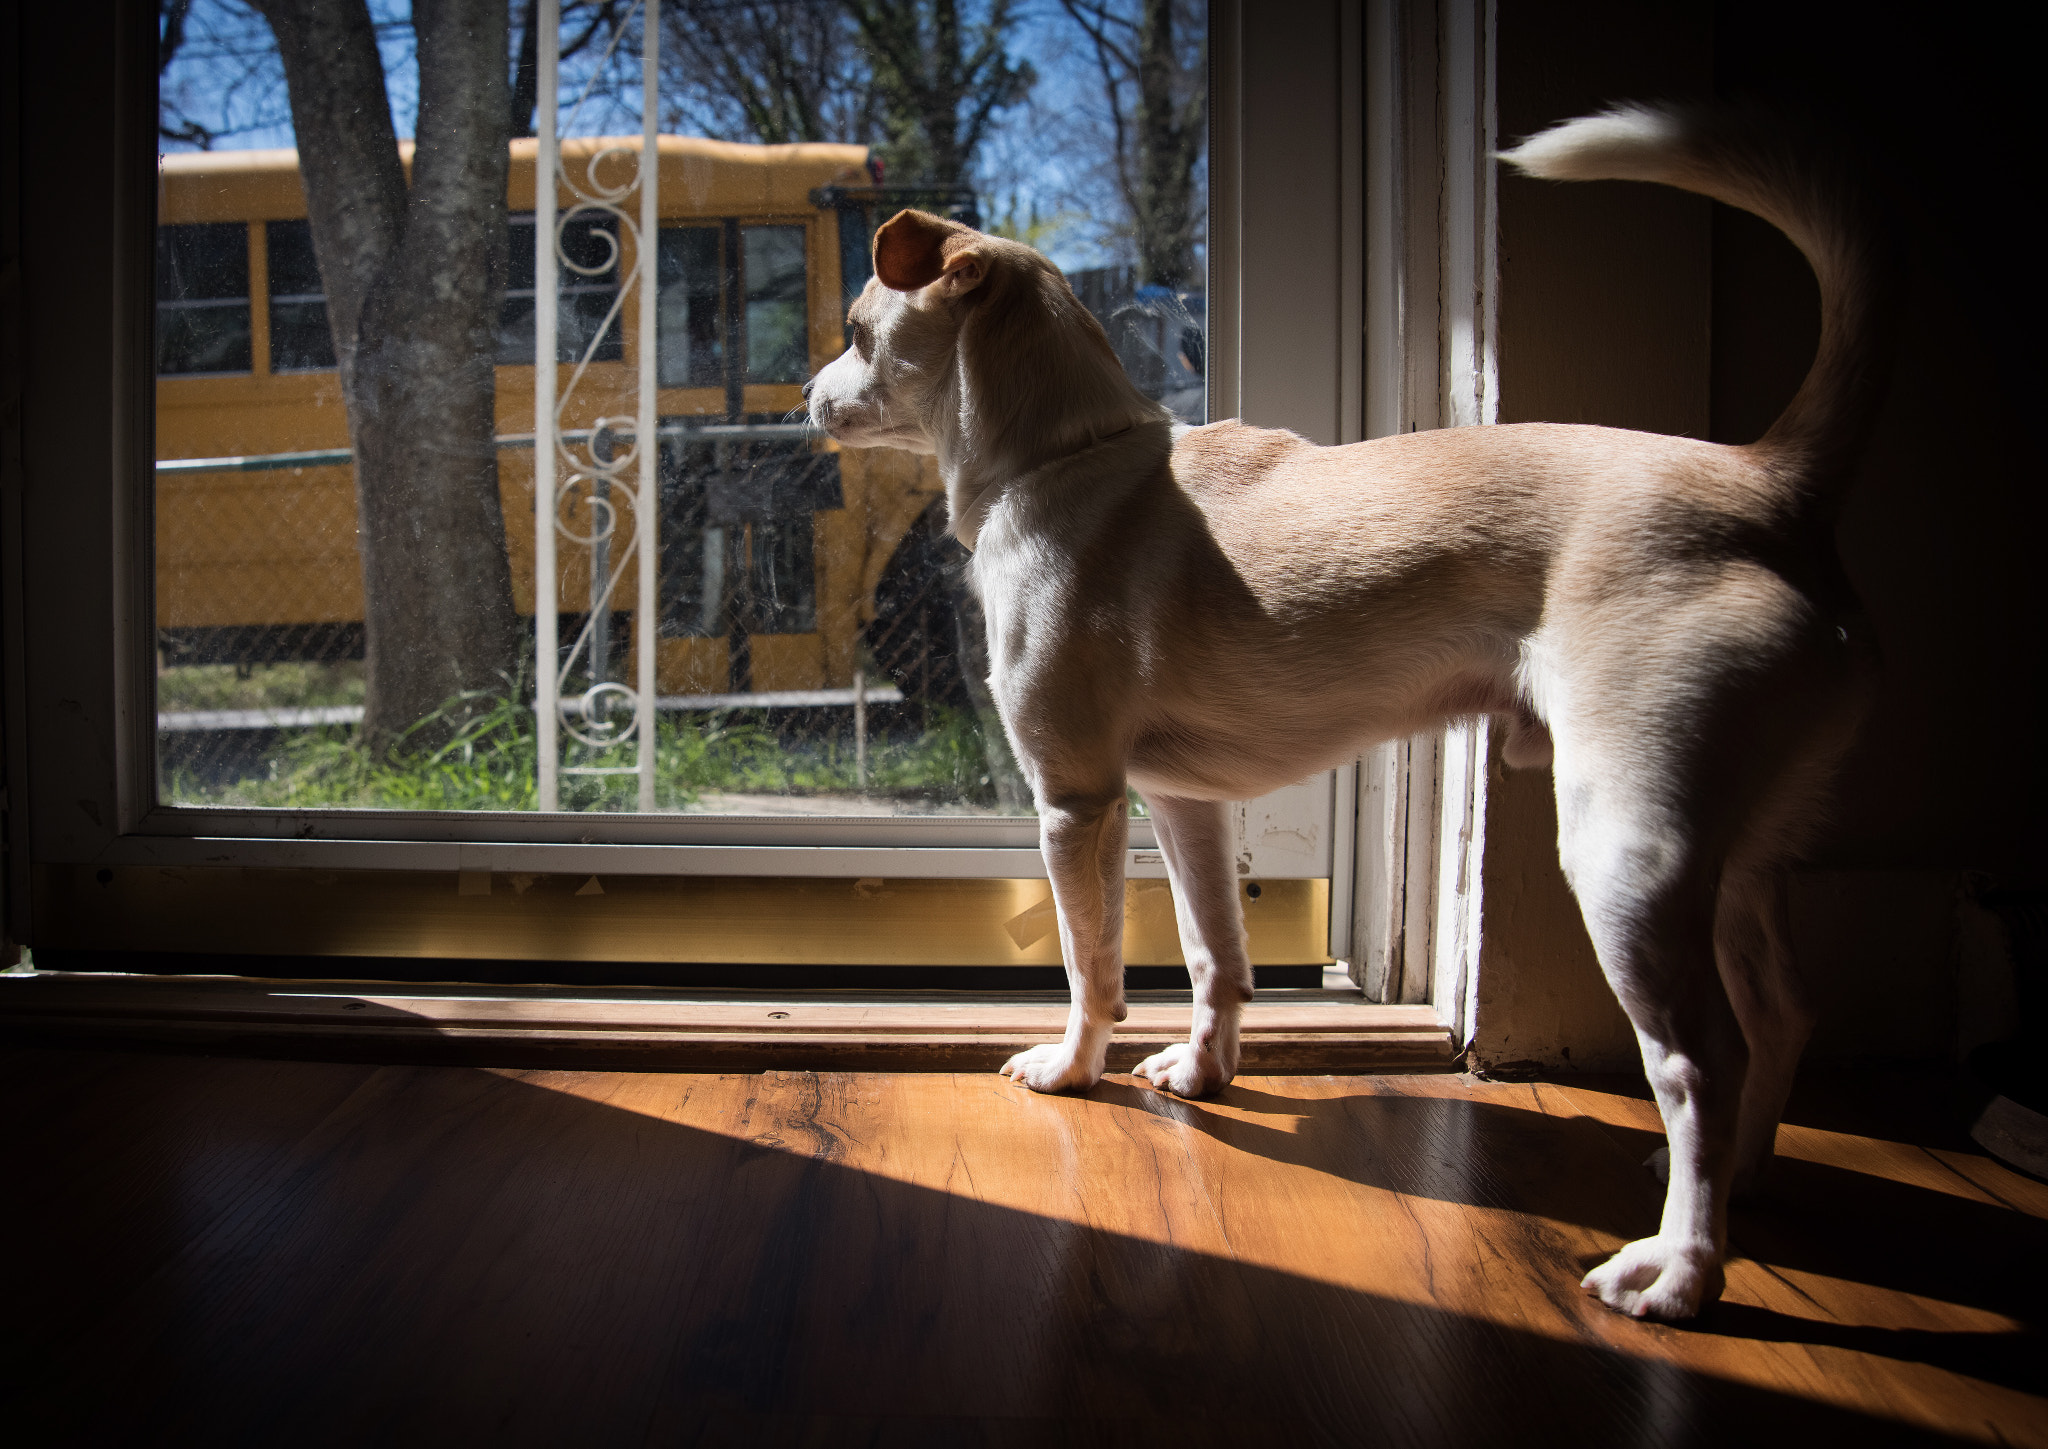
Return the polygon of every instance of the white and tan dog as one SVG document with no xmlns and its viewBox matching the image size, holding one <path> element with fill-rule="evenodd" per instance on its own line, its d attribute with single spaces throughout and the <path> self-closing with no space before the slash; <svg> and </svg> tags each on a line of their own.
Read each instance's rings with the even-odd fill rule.
<svg viewBox="0 0 2048 1449">
<path fill-rule="evenodd" d="M 809 386 L 811 418 L 840 442 L 935 452 L 989 624 L 993 692 L 1038 806 L 1073 1002 L 1065 1038 L 1014 1057 L 1003 1070 L 1038 1091 L 1085 1089 L 1101 1076 L 1113 1024 L 1124 1016 L 1121 954 L 1127 783 L 1146 799 L 1165 855 L 1195 995 L 1191 1038 L 1138 1064 L 1137 1074 L 1182 1095 L 1217 1091 L 1237 1070 L 1239 1018 L 1253 984 L 1226 830 L 1226 802 L 1254 797 L 1454 716 L 1491 712 L 1510 721 L 1509 764 L 1554 764 L 1562 860 L 1607 976 L 1634 1024 L 1669 1137 L 1668 1197 L 1658 1235 L 1631 1244 L 1585 1279 L 1601 1300 L 1638 1316 L 1685 1318 L 1719 1294 L 1730 1184 L 1765 1162 L 1811 1017 L 1785 956 L 1783 875 L 1862 709 L 1868 669 L 1833 555 L 1832 512 L 1883 381 L 1874 241 L 1847 176 L 1767 116 L 1627 106 L 1553 128 L 1503 158 L 1538 178 L 1654 180 L 1721 199 L 1773 221 L 1806 253 L 1822 283 L 1823 341 L 1805 386 L 1763 440 L 1745 448 L 1595 427 L 1530 424 L 1415 433 L 1330 449 L 1233 421 L 1180 430 L 1127 380 L 1102 331 L 1051 264 L 1029 248 L 912 211 L 877 231 L 872 280 L 849 312 L 853 345 Z"/>
</svg>

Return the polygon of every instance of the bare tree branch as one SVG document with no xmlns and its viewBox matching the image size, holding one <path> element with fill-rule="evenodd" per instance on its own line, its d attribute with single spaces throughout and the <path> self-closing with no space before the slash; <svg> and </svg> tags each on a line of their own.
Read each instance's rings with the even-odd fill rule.
<svg viewBox="0 0 2048 1449">
<path fill-rule="evenodd" d="M 1010 60 L 1007 42 L 1018 21 L 1012 0 L 991 0 L 984 21 L 964 27 L 956 0 L 845 0 L 874 66 L 891 172 L 941 185 L 955 185 L 970 181 L 974 161 L 995 113 L 1021 101 L 1037 79 L 1029 62 Z M 971 31 L 972 52 L 964 45 Z"/>
<path fill-rule="evenodd" d="M 208 150 L 236 135 L 289 125 L 289 117 L 274 42 L 261 18 L 230 0 L 159 0 L 159 135 L 162 140 Z"/>
<path fill-rule="evenodd" d="M 875 130 L 874 77 L 839 0 L 682 0 L 663 7 L 665 123 L 724 139 L 779 143 L 802 141 L 869 142 Z"/>
<path fill-rule="evenodd" d="M 533 136 L 538 94 L 538 22 L 539 0 L 525 0 L 520 28 L 519 48 L 513 71 L 510 116 L 512 136 Z M 610 34 L 618 25 L 618 0 L 567 0 L 560 13 L 566 21 L 579 10 L 589 12 L 580 33 L 563 43 L 558 54 L 562 60 L 570 60 L 587 49 L 598 37 Z"/>
<path fill-rule="evenodd" d="M 160 0 L 159 13 L 161 21 L 158 68 L 160 77 L 168 70 L 183 44 L 186 21 L 189 13 L 191 0 Z"/>
<path fill-rule="evenodd" d="M 1105 0 L 1061 0 L 1062 7 L 1094 48 L 1113 132 L 1116 183 L 1130 214 L 1141 282 L 1179 288 L 1193 275 L 1197 215 L 1193 179 L 1205 134 L 1207 96 L 1204 45 L 1184 38 L 1200 35 L 1188 16 L 1177 23 L 1174 0 L 1135 0 L 1137 14 L 1121 13 Z"/>
</svg>

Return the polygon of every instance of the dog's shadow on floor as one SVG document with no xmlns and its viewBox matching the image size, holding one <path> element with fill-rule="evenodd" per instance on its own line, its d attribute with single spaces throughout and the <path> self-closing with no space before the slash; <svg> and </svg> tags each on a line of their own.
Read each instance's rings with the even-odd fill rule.
<svg viewBox="0 0 2048 1449">
<path fill-rule="evenodd" d="M 1105 1078 L 1088 1099 L 1134 1109 L 1197 1131 L 1230 1148 L 1390 1191 L 1514 1213 L 1531 1224 L 1530 1250 L 1542 1250 L 1544 1221 L 1571 1222 L 1628 1239 L 1655 1233 L 1664 1189 L 1641 1163 L 1664 1139 L 1657 1133 L 1464 1098 L 1383 1091 L 1326 1098 L 1290 1098 L 1235 1083 L 1207 1101 L 1189 1101 L 1129 1080 Z M 2048 1222 L 2011 1208 L 1830 1165 L 1779 1157 L 1756 1196 L 1737 1205 L 1731 1216 L 1731 1253 L 1770 1265 L 1983 1309 L 2027 1325 L 2029 1332 L 1964 1334 L 1877 1329 L 1720 1303 L 1692 1331 L 1760 1340 L 1833 1345 L 1959 1371 L 2034 1393 L 2042 1390 L 2048 1356 L 2038 1325 L 2048 1279 Z M 1551 1244 L 1560 1273 L 1592 1266 L 1569 1261 Z"/>
<path fill-rule="evenodd" d="M 2033 1326 L 2018 1332 L 1975 1332 L 1890 1329 L 1797 1316 L 1725 1301 L 1714 1305 L 1695 1322 L 1681 1326 L 1687 1332 L 1754 1342 L 1831 1347 L 1907 1363 L 1918 1363 L 2034 1395 L 2048 1394 L 2048 1334 Z"/>
</svg>

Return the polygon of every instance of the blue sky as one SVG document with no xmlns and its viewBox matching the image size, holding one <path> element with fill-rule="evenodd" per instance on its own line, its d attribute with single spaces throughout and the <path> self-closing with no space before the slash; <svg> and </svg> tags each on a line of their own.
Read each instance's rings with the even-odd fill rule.
<svg viewBox="0 0 2048 1449">
<path fill-rule="evenodd" d="M 1120 211 L 1100 166 L 1107 149 L 1099 76 L 1090 50 L 1056 0 L 1036 0 L 1023 6 L 1012 53 L 1032 63 L 1040 78 L 1027 102 L 1002 115 L 980 158 L 985 206 L 991 222 L 1013 212 L 1021 224 L 1035 214 L 1042 224 L 1035 240 L 1064 268 L 1088 267 L 1122 260 L 1112 227 L 1104 223 Z M 166 115 L 196 118 L 217 134 L 218 150 L 293 146 L 282 74 L 265 22 L 238 0 L 192 0 L 183 48 L 162 81 Z M 409 4 L 404 0 L 369 0 L 373 21 L 378 25 L 395 125 L 401 137 L 411 135 L 417 103 Z M 582 135 L 637 131 L 638 117 L 603 104 L 588 107 L 573 129 Z M 574 59 L 564 67 L 564 106 L 590 73 L 591 56 Z M 196 150 L 195 144 L 165 140 L 164 150 Z"/>
</svg>

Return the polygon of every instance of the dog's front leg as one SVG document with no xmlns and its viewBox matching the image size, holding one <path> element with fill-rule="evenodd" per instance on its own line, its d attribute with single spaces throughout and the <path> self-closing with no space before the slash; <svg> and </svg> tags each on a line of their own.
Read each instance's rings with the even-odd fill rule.
<svg viewBox="0 0 2048 1449">
<path fill-rule="evenodd" d="M 1152 795 L 1146 797 L 1168 868 L 1178 929 L 1193 988 L 1193 1016 L 1190 1038 L 1143 1060 L 1133 1072 L 1178 1095 L 1193 1097 L 1216 1092 L 1233 1078 L 1238 1067 L 1240 1018 L 1244 1004 L 1253 997 L 1253 976 L 1232 860 L 1227 804 Z"/>
<path fill-rule="evenodd" d="M 1070 996 L 1070 1015 L 1062 1042 L 1031 1048 L 1010 1058 L 1001 1071 L 1040 1092 L 1086 1089 L 1101 1078 L 1113 1025 L 1125 1017 L 1122 948 L 1127 804 L 1121 790 L 1112 799 L 1040 800 L 1041 846 L 1053 889 Z"/>
</svg>

